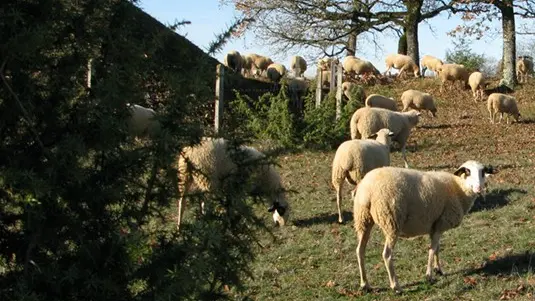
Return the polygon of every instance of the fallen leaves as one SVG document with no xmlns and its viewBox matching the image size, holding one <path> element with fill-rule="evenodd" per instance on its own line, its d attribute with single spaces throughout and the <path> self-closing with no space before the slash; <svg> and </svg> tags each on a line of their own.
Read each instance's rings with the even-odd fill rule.
<svg viewBox="0 0 535 301">
<path fill-rule="evenodd" d="M 515 289 L 506 289 L 503 291 L 501 296 L 499 300 L 510 300 L 515 298 L 519 295 L 521 295 L 524 291 L 525 293 L 526 288 L 523 284 L 519 284 Z"/>
<path fill-rule="evenodd" d="M 463 278 L 464 282 L 464 283 L 468 285 L 473 287 L 477 285 L 477 281 L 474 277 L 468 276 L 467 276 Z"/>
</svg>

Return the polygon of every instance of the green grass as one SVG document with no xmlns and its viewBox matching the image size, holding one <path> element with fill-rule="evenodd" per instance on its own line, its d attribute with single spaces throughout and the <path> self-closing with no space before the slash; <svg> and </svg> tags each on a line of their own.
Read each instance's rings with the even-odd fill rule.
<svg viewBox="0 0 535 301">
<path fill-rule="evenodd" d="M 356 298 L 363 300 L 535 300 L 535 200 L 534 193 L 535 175 L 535 103 L 532 99 L 535 91 L 524 84 L 516 93 L 525 122 L 511 125 L 490 125 L 485 102 L 473 103 L 471 90 L 440 93 L 436 80 L 411 80 L 389 86 L 366 88 L 367 94 L 388 92 L 397 99 L 405 89 L 415 88 L 431 93 L 438 99 L 438 119 L 424 117 L 418 127 L 414 129 L 409 140 L 408 160 L 412 168 L 426 170 L 446 170 L 452 172 L 466 160 L 473 159 L 495 166 L 500 172 L 489 178 L 487 201 L 479 199 L 459 227 L 446 232 L 441 239 L 441 262 L 446 276 L 439 276 L 434 284 L 424 282 L 427 259 L 428 237 L 400 240 L 395 248 L 395 268 L 404 292 L 399 296 L 390 291 L 386 272 L 381 255 L 384 238 L 379 228 L 375 226 L 366 253 L 368 277 L 374 290 L 367 293 L 359 291 L 359 275 L 355 251 L 357 242 L 352 226 L 352 205 L 347 184 L 343 205 L 346 222 L 340 226 L 337 222 L 335 195 L 330 183 L 331 165 L 334 152 L 306 152 L 281 155 L 279 159 L 281 174 L 288 189 L 295 190 L 289 197 L 292 207 L 291 222 L 287 227 L 274 229 L 276 240 L 266 235 L 257 248 L 257 258 L 253 265 L 253 278 L 247 279 L 245 294 L 254 300 L 348 300 Z M 399 150 L 391 154 L 393 166 L 403 166 Z M 271 218 L 262 211 L 267 221 Z"/>
</svg>

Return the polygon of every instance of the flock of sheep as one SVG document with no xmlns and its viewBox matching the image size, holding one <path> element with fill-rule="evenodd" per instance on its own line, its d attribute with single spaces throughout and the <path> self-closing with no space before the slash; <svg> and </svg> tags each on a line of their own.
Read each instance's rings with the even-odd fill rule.
<svg viewBox="0 0 535 301">
<path fill-rule="evenodd" d="M 398 111 L 398 104 L 393 99 L 377 94 L 368 95 L 365 105 L 354 113 L 350 122 L 351 140 L 342 143 L 336 151 L 332 165 L 332 184 L 336 191 L 339 222 L 343 222 L 341 211 L 342 187 L 345 181 L 355 186 L 351 193 L 354 204 L 354 225 L 358 240 L 357 253 L 362 289 L 370 288 L 366 277 L 364 253 L 373 225 L 377 224 L 382 230 L 385 237 L 383 256 L 392 289 L 399 292 L 400 288 L 393 266 L 393 249 L 399 237 L 430 236 L 431 244 L 426 275 L 432 281 L 433 266 L 437 274 L 442 274 L 439 258 L 439 243 L 442 233 L 459 225 L 474 203 L 477 197 L 484 194 L 485 178 L 494 172 L 493 168 L 474 161 L 467 161 L 453 173 L 410 169 L 405 154 L 406 144 L 412 129 L 418 124 L 421 112 L 426 110 L 434 117 L 438 112 L 431 94 L 410 89 L 401 94 L 402 113 Z M 249 192 L 262 193 L 271 201 L 268 211 L 272 213 L 274 223 L 282 226 L 288 223 L 290 207 L 280 175 L 274 166 L 268 163 L 256 164 L 267 157 L 255 148 L 246 146 L 232 147 L 229 141 L 221 138 L 204 138 L 199 145 L 188 147 L 181 151 L 178 159 L 179 185 L 178 213 L 177 226 L 179 227 L 183 216 L 186 199 L 191 199 L 192 192 L 215 192 L 224 185 L 222 181 L 230 175 L 242 173 L 244 168 L 249 168 Z M 482 98 L 485 78 L 481 72 L 468 73 L 463 65 L 444 64 L 441 60 L 425 55 L 422 59 L 422 70 L 429 69 L 435 72 L 443 83 L 461 81 L 464 86 L 470 85 L 476 101 Z M 271 59 L 257 55 L 242 56 L 234 50 L 225 59 L 225 64 L 236 71 L 256 75 L 265 74 L 276 82 L 286 73 L 285 65 L 273 63 Z M 487 103 L 492 123 L 497 113 L 512 115 L 517 120 L 520 115 L 514 97 L 494 92 L 488 98 Z M 420 77 L 420 68 L 410 57 L 396 54 L 386 57 L 387 72 L 393 67 L 399 70 L 399 76 L 411 72 L 416 77 Z M 369 73 L 378 74 L 377 70 L 371 63 L 355 57 L 346 57 L 342 65 L 349 78 Z M 153 120 L 154 111 L 148 113 L 135 104 L 132 108 L 132 125 L 137 133 L 146 133 L 154 129 Z M 399 142 L 405 167 L 390 167 L 390 145 L 392 141 Z M 301 76 L 306 69 L 306 60 L 295 56 L 292 60 L 292 69 L 297 76 Z M 526 59 L 519 59 L 519 77 L 533 69 L 533 63 Z M 333 58 L 318 61 L 320 72 L 327 72 Z M 199 202 L 201 213 L 205 211 L 204 202 Z"/>
</svg>

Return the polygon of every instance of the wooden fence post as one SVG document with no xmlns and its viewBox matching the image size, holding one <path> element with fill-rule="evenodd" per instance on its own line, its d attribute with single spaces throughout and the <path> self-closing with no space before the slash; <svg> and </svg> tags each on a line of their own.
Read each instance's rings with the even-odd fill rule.
<svg viewBox="0 0 535 301">
<path fill-rule="evenodd" d="M 319 67 L 317 70 L 317 77 L 316 96 L 316 108 L 320 107 L 322 98 L 322 85 L 323 79 L 322 77 L 323 73 L 321 69 Z"/>
<path fill-rule="evenodd" d="M 92 72 L 92 63 L 93 59 L 91 57 L 88 61 L 87 66 L 87 80 L 87 88 L 91 88 Z"/>
<path fill-rule="evenodd" d="M 216 68 L 216 78 L 215 97 L 216 95 L 215 104 L 214 129 L 216 134 L 218 133 L 220 128 L 223 115 L 224 87 L 224 68 L 222 64 L 218 64 Z"/>
<path fill-rule="evenodd" d="M 331 60 L 330 71 L 330 88 L 329 92 L 334 91 L 336 82 L 335 83 L 336 76 L 335 78 L 336 69 L 336 65 L 334 59 L 332 62 Z"/>
<path fill-rule="evenodd" d="M 340 62 L 337 66 L 336 88 L 336 120 L 337 120 L 341 117 L 342 107 L 342 90 L 343 70 L 342 65 Z"/>
</svg>

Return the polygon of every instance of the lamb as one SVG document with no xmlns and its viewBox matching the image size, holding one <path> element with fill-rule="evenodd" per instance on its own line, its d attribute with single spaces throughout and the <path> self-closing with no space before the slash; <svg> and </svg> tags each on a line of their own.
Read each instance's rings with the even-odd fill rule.
<svg viewBox="0 0 535 301">
<path fill-rule="evenodd" d="M 429 111 L 433 117 L 436 117 L 437 110 L 434 101 L 433 97 L 428 93 L 423 92 L 416 90 L 410 90 L 406 91 L 401 94 L 401 99 L 403 106 L 402 112 L 406 112 L 409 108 L 415 109 L 420 111 L 425 110 Z"/>
<path fill-rule="evenodd" d="M 350 57 L 345 59 L 343 65 L 343 69 L 349 74 L 354 74 L 359 75 L 363 74 L 370 73 L 377 75 L 381 74 L 380 73 L 372 63 L 368 61 L 364 60 L 358 59 L 354 57 L 352 58 Z"/>
<path fill-rule="evenodd" d="M 384 74 L 390 71 L 392 68 L 399 69 L 399 73 L 397 77 L 400 77 L 407 72 L 413 72 L 415 77 L 419 77 L 419 67 L 410 56 L 399 54 L 391 54 L 386 57 L 385 62 L 387 69 Z"/>
<path fill-rule="evenodd" d="M 273 82 L 278 83 L 281 79 L 286 73 L 286 68 L 284 65 L 277 63 L 271 63 L 267 68 L 267 77 Z"/>
<path fill-rule="evenodd" d="M 521 83 L 523 82 L 527 82 L 528 78 L 528 75 L 533 72 L 533 61 L 527 57 L 522 56 L 518 58 L 517 63 L 516 69 L 518 81 Z"/>
<path fill-rule="evenodd" d="M 234 149 L 227 140 L 220 138 L 216 139 L 204 138 L 199 145 L 184 148 L 178 160 L 179 181 L 178 186 L 179 190 L 177 228 L 179 228 L 185 207 L 184 200 L 188 193 L 195 191 L 202 192 L 211 192 L 219 190 L 224 184 L 223 180 L 232 175 L 242 172 L 242 164 L 249 165 L 252 169 L 249 176 L 252 187 L 246 188 L 251 192 L 257 192 L 267 196 L 271 200 L 271 205 L 268 211 L 273 213 L 273 219 L 276 225 L 284 226 L 288 220 L 290 208 L 285 196 L 284 188 L 279 174 L 274 167 L 260 161 L 264 159 L 265 155 L 252 147 L 242 146 Z M 233 158 L 238 159 L 239 162 L 233 161 Z M 200 208 L 203 209 L 203 201 Z"/>
<path fill-rule="evenodd" d="M 320 69 L 326 71 L 331 69 L 331 63 L 338 64 L 340 59 L 331 57 L 332 58 L 323 58 L 318 61 L 318 69 Z"/>
<path fill-rule="evenodd" d="M 300 56 L 293 56 L 291 60 L 290 69 L 293 70 L 294 74 L 294 76 L 299 77 L 303 75 L 307 68 L 307 64 L 304 58 Z"/>
<path fill-rule="evenodd" d="M 469 86 L 470 86 L 473 93 L 475 103 L 479 99 L 483 99 L 484 91 L 486 85 L 485 84 L 485 76 L 480 72 L 474 72 L 469 76 L 468 80 Z"/>
<path fill-rule="evenodd" d="M 350 125 L 351 139 L 357 139 L 369 136 L 383 128 L 389 128 L 394 134 L 392 140 L 397 142 L 400 144 L 405 167 L 410 168 L 406 159 L 406 144 L 412 128 L 416 126 L 419 120 L 420 113 L 416 110 L 412 110 L 408 112 L 394 112 L 386 109 L 378 108 L 365 107 L 357 110 L 353 115 L 350 121 Z"/>
<path fill-rule="evenodd" d="M 160 130 L 160 124 L 156 118 L 156 113 L 153 109 L 144 107 L 136 104 L 127 104 L 126 105 L 131 114 L 127 121 L 128 129 L 129 133 L 135 137 L 147 137 L 145 136 L 154 137 Z"/>
<path fill-rule="evenodd" d="M 443 61 L 435 57 L 428 55 L 424 55 L 421 60 L 422 72 L 422 76 L 426 75 L 425 74 L 425 71 L 429 69 L 437 74 L 438 74 L 439 67 L 443 65 Z"/>
<path fill-rule="evenodd" d="M 500 118 L 498 123 L 501 123 L 504 113 L 508 114 L 506 117 L 506 123 L 509 124 L 509 114 L 518 122 L 521 115 L 520 114 L 517 105 L 516 99 L 512 96 L 500 93 L 493 93 L 488 97 L 487 104 L 487 108 L 489 112 L 490 116 L 491 123 L 495 123 L 496 114 L 500 113 Z"/>
<path fill-rule="evenodd" d="M 345 180 L 352 185 L 356 185 L 364 176 L 368 172 L 375 168 L 390 165 L 390 145 L 391 141 L 390 137 L 394 135 L 389 129 L 385 128 L 378 131 L 367 139 L 371 139 L 375 138 L 377 140 L 350 140 L 343 143 L 337 149 L 332 165 L 332 183 L 336 191 L 337 199 L 337 205 L 339 217 L 338 221 L 342 224 L 343 220 L 341 211 L 342 189 Z"/>
<path fill-rule="evenodd" d="M 235 72 L 236 72 L 240 73 L 242 69 L 243 65 L 243 59 L 241 55 L 238 51 L 234 50 L 232 50 L 225 55 L 224 60 L 224 65 L 226 66 Z"/>
<path fill-rule="evenodd" d="M 436 274 L 442 275 L 439 259 L 439 245 L 441 234 L 450 229 L 458 227 L 461 223 L 464 215 L 468 213 L 478 195 L 484 194 L 485 178 L 491 174 L 495 173 L 491 166 L 485 166 L 475 161 L 468 161 L 463 164 L 452 174 L 441 171 L 422 171 L 391 167 L 383 167 L 370 171 L 360 182 L 354 197 L 354 225 L 358 240 L 357 252 L 360 275 L 360 285 L 362 289 L 369 289 L 365 268 L 365 251 L 374 223 L 380 227 L 385 237 L 385 246 L 382 254 L 388 274 L 391 288 L 399 293 L 401 290 L 394 270 L 393 249 L 399 237 L 412 237 L 424 235 L 429 235 L 431 241 L 426 272 L 427 280 L 432 281 L 433 260 Z"/>
<path fill-rule="evenodd" d="M 361 86 L 358 85 L 352 82 L 347 82 L 347 81 L 342 83 L 342 89 L 344 94 L 349 100 L 354 101 L 353 96 L 358 93 L 354 90 L 359 89 L 358 94 L 363 98 L 361 99 L 357 99 L 357 101 L 364 101 L 365 94 L 364 91 Z"/>
<path fill-rule="evenodd" d="M 394 99 L 390 98 L 377 94 L 371 94 L 366 98 L 365 103 L 366 107 L 371 107 L 387 109 L 393 111 L 398 111 L 397 106 L 397 105 Z"/>
<path fill-rule="evenodd" d="M 442 92 L 446 81 L 452 81 L 454 86 L 456 81 L 462 81 L 463 87 L 467 87 L 468 85 L 469 74 L 467 70 L 463 65 L 455 64 L 444 64 L 438 68 L 439 73 L 438 75 L 442 82 L 440 90 Z"/>
</svg>

